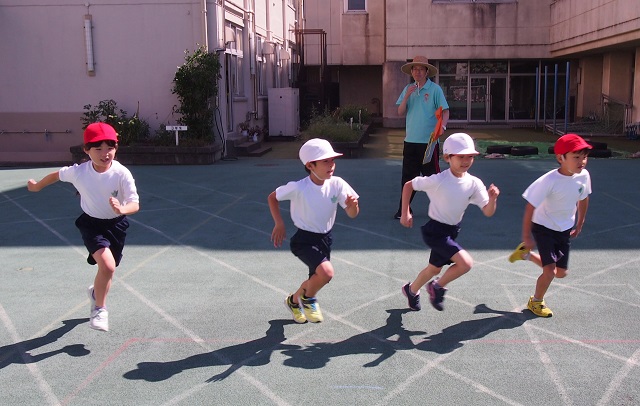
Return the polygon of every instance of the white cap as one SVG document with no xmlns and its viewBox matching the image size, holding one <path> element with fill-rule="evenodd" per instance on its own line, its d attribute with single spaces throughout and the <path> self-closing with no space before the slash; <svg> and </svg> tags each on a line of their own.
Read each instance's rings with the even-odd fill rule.
<svg viewBox="0 0 640 406">
<path fill-rule="evenodd" d="M 331 145 L 327 140 L 315 138 L 308 141 L 300 148 L 299 155 L 301 161 L 305 165 L 309 162 L 317 161 L 344 155 L 342 153 L 338 153 L 334 151 Z"/>
<path fill-rule="evenodd" d="M 444 142 L 443 149 L 443 154 L 448 155 L 463 155 L 480 154 L 476 151 L 473 140 L 468 134 L 464 133 L 454 133 L 447 138 Z"/>
</svg>

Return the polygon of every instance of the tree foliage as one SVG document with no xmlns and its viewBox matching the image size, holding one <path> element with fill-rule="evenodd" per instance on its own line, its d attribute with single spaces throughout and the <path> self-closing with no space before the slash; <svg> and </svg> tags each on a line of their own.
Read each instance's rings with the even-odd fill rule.
<svg viewBox="0 0 640 406">
<path fill-rule="evenodd" d="M 217 54 L 208 52 L 205 47 L 201 46 L 192 53 L 185 51 L 185 63 L 177 69 L 173 82 L 172 93 L 177 95 L 180 105 L 176 110 L 181 116 L 178 123 L 188 126 L 187 136 L 214 142 L 214 112 L 211 106 L 218 93 L 218 80 L 220 76 L 221 65 Z"/>
</svg>

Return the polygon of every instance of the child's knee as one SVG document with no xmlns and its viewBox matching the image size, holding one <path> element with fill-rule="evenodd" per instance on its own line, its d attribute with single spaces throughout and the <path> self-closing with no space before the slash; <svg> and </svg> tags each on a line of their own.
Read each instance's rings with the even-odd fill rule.
<svg viewBox="0 0 640 406">
<path fill-rule="evenodd" d="M 555 277 L 558 278 L 563 278 L 567 276 L 568 274 L 568 270 L 563 268 L 556 268 L 555 273 Z"/>
<path fill-rule="evenodd" d="M 103 248 L 95 252 L 93 256 L 98 266 L 98 272 L 112 275 L 115 271 L 116 267 L 116 262 L 111 250 L 107 248 Z"/>
<path fill-rule="evenodd" d="M 472 257 L 464 250 L 460 250 L 452 259 L 454 262 L 460 273 L 465 273 L 469 271 L 473 266 L 474 262 Z"/>
<path fill-rule="evenodd" d="M 542 268 L 543 272 L 543 273 L 546 277 L 555 278 L 556 276 L 557 269 L 554 263 L 550 265 L 547 265 Z"/>
<path fill-rule="evenodd" d="M 334 274 L 334 270 L 330 262 L 329 261 L 325 261 L 319 265 L 316 269 L 316 275 L 317 275 L 325 281 L 328 282 L 333 278 Z"/>
</svg>

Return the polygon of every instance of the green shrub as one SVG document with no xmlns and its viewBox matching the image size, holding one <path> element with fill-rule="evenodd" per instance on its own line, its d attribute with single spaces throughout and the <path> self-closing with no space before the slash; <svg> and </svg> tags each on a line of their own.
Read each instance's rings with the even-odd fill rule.
<svg viewBox="0 0 640 406">
<path fill-rule="evenodd" d="M 321 114 L 313 107 L 307 128 L 304 132 L 307 138 L 320 138 L 335 142 L 351 142 L 358 141 L 362 132 L 362 127 L 357 122 L 357 109 L 355 110 L 356 116 L 352 127 L 350 121 L 351 115 L 344 121 L 342 112 L 345 111 L 339 108 L 331 112 L 326 110 Z"/>
<path fill-rule="evenodd" d="M 214 142 L 214 112 L 212 108 L 213 100 L 218 94 L 217 82 L 220 77 L 221 64 L 216 53 L 209 53 L 203 45 L 191 54 L 187 49 L 185 53 L 185 63 L 177 69 L 173 82 L 172 93 L 177 95 L 180 105 L 175 111 L 182 116 L 177 122 L 188 127 L 186 138 L 194 138 Z"/>
<path fill-rule="evenodd" d="M 117 107 L 117 103 L 114 100 L 110 99 L 101 101 L 95 106 L 88 104 L 84 106 L 85 113 L 83 114 L 82 121 L 84 130 L 90 124 L 96 122 L 104 122 L 114 127 L 118 135 L 120 145 L 130 145 L 136 143 L 144 142 L 149 139 L 150 129 L 148 122 L 139 118 L 138 112 L 130 117 L 126 111 Z"/>
</svg>

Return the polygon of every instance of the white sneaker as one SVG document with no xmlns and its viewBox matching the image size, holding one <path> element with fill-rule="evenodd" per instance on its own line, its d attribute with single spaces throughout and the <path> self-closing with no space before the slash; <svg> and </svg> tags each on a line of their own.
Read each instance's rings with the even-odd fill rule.
<svg viewBox="0 0 640 406">
<path fill-rule="evenodd" d="M 90 285 L 87 290 L 87 294 L 89 298 L 90 302 L 90 315 L 92 314 L 95 309 L 95 302 L 93 285 Z"/>
<path fill-rule="evenodd" d="M 105 331 L 109 331 L 108 318 L 108 311 L 104 308 L 103 308 L 93 310 L 91 314 L 89 327 L 95 330 Z"/>
</svg>

